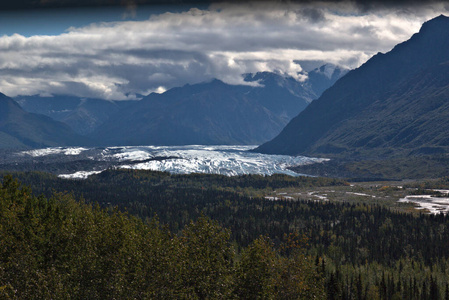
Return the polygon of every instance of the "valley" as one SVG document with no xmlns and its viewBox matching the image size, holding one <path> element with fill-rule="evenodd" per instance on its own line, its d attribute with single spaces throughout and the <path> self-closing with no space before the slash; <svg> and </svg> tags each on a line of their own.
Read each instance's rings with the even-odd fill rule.
<svg viewBox="0 0 449 300">
<path fill-rule="evenodd" d="M 171 174 L 212 174 L 230 176 L 269 176 L 277 174 L 292 176 L 313 176 L 309 178 L 335 178 L 349 183 L 330 188 L 317 186 L 313 184 L 311 186 L 251 189 L 228 186 L 225 190 L 238 192 L 250 197 L 263 198 L 270 201 L 286 200 L 299 201 L 326 201 L 356 204 L 377 205 L 400 212 L 419 213 L 419 209 L 434 214 L 449 209 L 449 203 L 445 198 L 431 198 L 428 194 L 432 189 L 421 189 L 421 196 L 416 193 L 417 186 L 430 182 L 436 182 L 445 175 L 446 165 L 440 159 L 427 157 L 415 158 L 427 162 L 428 168 L 416 171 L 417 163 L 412 160 L 407 163 L 388 160 L 369 163 L 365 161 L 359 162 L 297 156 L 257 154 L 250 151 L 256 146 L 208 146 L 193 145 L 189 146 L 131 146 L 98 148 L 76 147 L 58 147 L 19 151 L 2 151 L 0 169 L 3 173 L 14 172 L 46 172 L 67 180 L 84 180 L 108 170 L 142 170 L 167 172 Z M 413 166 L 414 173 L 407 165 Z M 51 188 L 58 190 L 57 185 Z M 444 184 L 438 188 L 446 188 Z M 385 170 L 381 167 L 383 162 Z"/>
<path fill-rule="evenodd" d="M 164 11 L 161 7 L 142 19 L 136 3 L 128 1 L 120 20 L 64 28 L 64 33 L 0 35 L 0 92 L 8 92 L 12 97 L 0 93 L 0 299 L 363 299 L 449 299 L 449 84 L 449 16 L 449 7 L 438 2 L 434 7 L 393 5 L 397 10 L 391 14 L 380 3 L 341 3 L 276 2 L 244 6 L 222 3 Z M 54 1 L 40 1 L 41 6 Z"/>
<path fill-rule="evenodd" d="M 127 170 L 169 172 L 166 174 L 204 174 L 206 180 L 207 174 L 231 176 L 259 176 L 284 175 L 293 176 L 291 180 L 299 176 L 311 176 L 319 181 L 325 178 L 348 183 L 330 187 L 315 185 L 297 187 L 265 188 L 249 189 L 236 186 L 220 187 L 227 191 L 240 193 L 248 197 L 257 197 L 272 201 L 327 201 L 356 204 L 377 205 L 400 212 L 419 213 L 420 206 L 427 212 L 435 213 L 448 210 L 449 204 L 445 198 L 431 198 L 428 193 L 432 194 L 433 189 L 421 189 L 421 195 L 416 193 L 417 187 L 429 182 L 438 182 L 438 176 L 423 177 L 412 179 L 401 179 L 383 178 L 379 172 L 374 178 L 365 173 L 350 173 L 351 177 L 341 176 L 346 174 L 341 167 L 333 173 L 316 174 L 317 169 L 323 172 L 323 165 L 331 164 L 332 160 L 311 158 L 255 154 L 247 151 L 255 146 L 204 146 L 160 147 L 141 147 L 83 148 L 49 148 L 15 152 L 3 151 L 0 169 L 2 173 L 33 172 L 47 172 L 69 181 L 86 180 L 91 176 L 101 176 L 101 172 Z M 58 191 L 58 185 L 51 187 Z M 447 188 L 444 184 L 438 188 Z M 363 177 L 353 177 L 358 175 Z"/>
<path fill-rule="evenodd" d="M 449 210 L 449 203 L 447 193 L 444 189 L 440 194 L 435 195 L 435 189 L 422 189 L 418 192 L 416 186 L 427 180 L 403 180 L 401 181 L 380 181 L 358 182 L 351 182 L 347 185 L 332 187 L 286 188 L 279 189 L 272 191 L 266 191 L 264 198 L 271 201 L 284 200 L 311 201 L 327 201 L 345 203 L 372 205 L 379 205 L 393 210 L 397 212 L 417 214 L 423 213 L 428 214 L 447 214 Z"/>
</svg>

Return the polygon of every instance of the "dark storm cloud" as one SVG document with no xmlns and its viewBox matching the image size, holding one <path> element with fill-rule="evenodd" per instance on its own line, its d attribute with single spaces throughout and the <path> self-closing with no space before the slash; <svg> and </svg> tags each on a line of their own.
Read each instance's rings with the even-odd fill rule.
<svg viewBox="0 0 449 300">
<path fill-rule="evenodd" d="M 184 4 L 188 5 L 201 4 L 207 4 L 212 1 L 192 0 L 16 0 L 12 1 L 0 1 L 0 10 L 18 10 L 41 9 L 70 8 L 91 8 L 120 6 L 125 7 L 129 7 L 141 5 L 179 5 Z"/>
<path fill-rule="evenodd" d="M 222 2 L 244 4 L 250 2 L 266 3 L 273 2 L 279 2 L 301 4 L 305 4 L 309 5 L 320 1 L 310 0 L 286 0 L 282 1 L 270 0 L 254 0 L 250 1 L 240 0 L 229 0 L 225 1 L 221 0 L 16 0 L 14 1 L 4 1 L 0 2 L 0 9 L 7 10 L 37 9 L 42 8 L 66 8 L 83 7 L 87 8 L 92 7 L 122 6 L 126 7 L 144 5 L 206 5 L 216 3 L 224 3 Z M 378 9 L 379 6 L 392 8 L 402 6 L 419 5 L 436 3 L 441 1 L 427 0 L 354 0 L 350 2 L 355 4 L 364 11 L 368 11 L 374 9 Z M 331 0 L 325 2 L 340 4 L 349 1 L 339 0 Z M 310 11 L 312 20 L 321 15 L 314 15 L 318 11 Z"/>
<path fill-rule="evenodd" d="M 325 21 L 325 16 L 324 12 L 320 9 L 315 8 L 311 7 L 309 7 L 300 10 L 301 14 L 309 19 L 310 21 L 315 23 L 316 22 Z"/>
</svg>

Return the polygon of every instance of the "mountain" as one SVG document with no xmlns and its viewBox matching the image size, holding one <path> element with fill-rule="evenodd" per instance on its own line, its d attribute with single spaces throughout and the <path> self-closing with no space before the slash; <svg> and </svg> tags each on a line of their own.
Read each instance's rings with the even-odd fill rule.
<svg viewBox="0 0 449 300">
<path fill-rule="evenodd" d="M 107 120 L 113 115 L 125 107 L 131 104 L 131 101 L 111 101 L 100 99 L 84 98 L 62 95 L 55 95 L 51 97 L 42 97 L 37 94 L 32 96 L 18 96 L 13 98 L 18 102 L 22 108 L 28 112 L 42 114 L 69 125 L 75 132 L 82 135 L 86 135 L 92 132 Z"/>
<path fill-rule="evenodd" d="M 318 98 L 323 92 L 334 84 L 337 80 L 345 75 L 349 70 L 347 68 L 328 63 L 316 68 L 308 72 L 308 78 L 307 82 L 313 92 Z"/>
<path fill-rule="evenodd" d="M 84 145 L 89 143 L 88 139 L 78 135 L 74 132 L 66 125 L 60 122 L 55 121 L 46 116 L 26 112 L 12 99 L 0 93 L 0 148 L 29 148 L 53 146 L 61 146 Z"/>
<path fill-rule="evenodd" d="M 245 80 L 259 86 L 235 85 L 230 85 L 218 80 L 171 89 L 162 94 L 151 94 L 141 100 L 134 103 L 113 118 L 109 119 L 90 136 L 96 140 L 102 141 L 106 145 L 176 145 L 199 144 L 258 144 L 266 141 L 277 135 L 288 122 L 308 105 L 317 96 L 308 83 L 299 82 L 291 77 L 285 77 L 274 73 L 262 72 L 255 74 L 246 74 Z"/>
<path fill-rule="evenodd" d="M 422 29 L 407 41 L 396 46 L 386 54 L 378 53 L 359 68 L 351 71 L 340 79 L 330 88 L 325 91 L 320 98 L 314 101 L 288 124 L 280 134 L 272 140 L 258 147 L 255 151 L 274 154 L 296 154 L 369 158 L 390 157 L 405 155 L 444 153 L 449 152 L 449 53 L 449 17 L 440 16 L 423 24 Z"/>
<path fill-rule="evenodd" d="M 162 144 L 173 145 L 196 144 L 259 144 L 273 138 L 295 116 L 347 71 L 334 65 L 327 64 L 308 73 L 309 77 L 306 81 L 300 82 L 292 78 L 269 72 L 243 75 L 246 82 L 254 82 L 254 86 L 234 86 L 215 80 L 209 82 L 172 89 L 161 95 L 151 94 L 141 101 L 111 101 L 62 95 L 43 97 L 38 95 L 28 96 L 18 96 L 14 98 L 26 111 L 45 115 L 69 125 L 78 134 L 90 136 L 103 145 L 113 145 Z"/>
</svg>

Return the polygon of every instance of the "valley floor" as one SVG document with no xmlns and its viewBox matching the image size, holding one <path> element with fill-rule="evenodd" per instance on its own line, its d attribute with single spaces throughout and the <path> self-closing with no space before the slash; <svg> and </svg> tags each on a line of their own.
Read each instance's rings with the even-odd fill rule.
<svg viewBox="0 0 449 300">
<path fill-rule="evenodd" d="M 359 160 L 352 160 L 337 157 L 319 163 L 296 166 L 289 168 L 296 172 L 315 176 L 319 176 L 341 178 L 347 178 L 353 181 L 394 181 L 408 179 L 419 179 L 440 178 L 449 175 L 449 155 L 445 154 L 438 154 L 436 155 L 406 156 L 391 158 L 383 158 Z"/>
<path fill-rule="evenodd" d="M 378 205 L 384 206 L 399 212 L 414 213 L 429 213 L 434 214 L 443 213 L 447 214 L 449 211 L 449 205 L 448 190 L 428 189 L 424 189 L 418 190 L 417 186 L 426 180 L 405 180 L 401 181 L 382 181 L 352 182 L 347 186 L 321 187 L 291 188 L 284 188 L 275 190 L 267 193 L 263 198 L 274 201 L 279 200 L 290 200 L 325 201 L 342 202 L 355 204 Z"/>
</svg>

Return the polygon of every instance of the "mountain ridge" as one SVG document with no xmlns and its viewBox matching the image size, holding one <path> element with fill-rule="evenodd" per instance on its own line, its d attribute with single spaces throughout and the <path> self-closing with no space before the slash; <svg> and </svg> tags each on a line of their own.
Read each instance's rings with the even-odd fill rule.
<svg viewBox="0 0 449 300">
<path fill-rule="evenodd" d="M 206 82 L 171 89 L 162 94 L 151 94 L 121 112 L 121 115 L 106 122 L 95 131 L 90 137 L 96 140 L 102 140 L 105 145 L 184 145 L 193 144 L 228 145 L 232 144 L 241 145 L 259 144 L 272 138 L 286 125 L 288 121 L 307 106 L 316 96 L 309 84 L 298 81 L 291 77 L 268 72 L 262 72 L 254 74 L 246 74 L 244 79 L 249 82 L 257 82 L 258 86 L 242 85 L 229 85 L 217 79 Z"/>
<path fill-rule="evenodd" d="M 29 148 L 55 146 L 89 145 L 90 141 L 86 138 L 78 135 L 69 128 L 66 124 L 55 121 L 47 116 L 25 112 L 12 98 L 0 93 L 0 148 L 4 149 L 7 148 Z"/>
<path fill-rule="evenodd" d="M 264 72 L 245 74 L 244 79 L 249 85 L 229 85 L 215 78 L 209 81 L 172 88 L 161 94 L 153 93 L 144 97 L 139 101 L 111 101 L 62 95 L 54 95 L 50 97 L 32 96 L 18 96 L 14 99 L 28 112 L 43 114 L 68 125 L 79 134 L 92 137 L 102 145 L 136 145 L 151 144 L 164 145 L 207 144 L 259 144 L 272 138 L 298 113 L 319 96 L 322 91 L 334 83 L 347 69 L 329 63 L 308 72 L 309 80 L 299 81 L 290 76 L 271 72 Z"/>
<path fill-rule="evenodd" d="M 23 96 L 20 95 L 13 98 L 24 110 L 32 113 L 36 113 L 48 116 L 57 121 L 63 122 L 68 125 L 77 133 L 81 135 L 86 135 L 92 132 L 108 119 L 127 105 L 129 101 L 112 101 L 103 99 L 87 98 L 82 98 L 73 96 L 61 95 L 53 95 L 50 97 L 43 97 L 39 95 Z"/>
<path fill-rule="evenodd" d="M 273 154 L 298 154 L 328 156 L 341 155 L 360 157 L 390 156 L 402 153 L 419 152 L 418 139 L 414 142 L 408 141 L 402 146 L 398 144 L 401 140 L 400 131 L 408 128 L 410 132 L 419 127 L 421 135 L 436 136 L 429 127 L 439 128 L 437 121 L 443 119 L 446 113 L 444 99 L 433 94 L 446 95 L 449 82 L 445 63 L 449 60 L 449 17 L 440 16 L 423 24 L 422 28 L 408 40 L 395 46 L 391 51 L 385 54 L 378 53 L 360 67 L 347 73 L 287 125 L 281 133 L 272 140 L 258 147 L 255 151 Z M 426 130 L 417 124 L 414 128 L 401 117 L 401 110 L 393 107 L 407 108 L 416 91 L 419 79 L 425 75 L 430 76 L 421 92 L 422 103 L 433 101 L 436 107 L 442 108 L 437 115 L 432 115 L 428 107 L 415 105 L 413 111 L 409 109 L 407 113 L 411 118 L 425 118 Z M 423 139 L 429 144 L 422 144 L 421 147 L 438 147 L 437 152 L 447 151 L 449 144 L 440 139 L 438 143 Z M 395 118 L 400 118 L 402 122 L 394 122 Z M 431 68 L 442 68 L 437 72 Z M 443 76 L 434 73 L 442 72 Z M 408 94 L 403 93 L 409 88 Z"/>
</svg>

